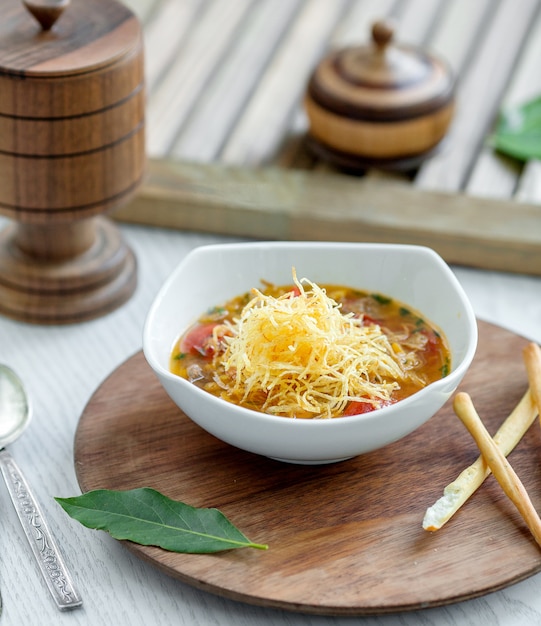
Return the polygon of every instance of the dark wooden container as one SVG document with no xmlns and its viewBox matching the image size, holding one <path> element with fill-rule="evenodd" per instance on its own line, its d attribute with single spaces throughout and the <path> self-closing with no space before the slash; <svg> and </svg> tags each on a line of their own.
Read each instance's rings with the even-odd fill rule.
<svg viewBox="0 0 541 626">
<path fill-rule="evenodd" d="M 141 27 L 131 11 L 113 0 L 86 0 L 70 4 L 65 0 L 22 3 L 18 0 L 5 0 L 4 17 L 0 25 L 0 212 L 14 221 L 0 235 L 0 312 L 25 321 L 41 323 L 67 323 L 92 318 L 116 308 L 130 297 L 136 285 L 136 261 L 112 222 L 101 215 L 131 199 L 142 179 L 145 167 L 144 113 L 145 105 L 143 48 Z"/>
<path fill-rule="evenodd" d="M 447 65 L 441 60 L 419 49 L 393 43 L 394 29 L 390 23 L 378 22 L 372 28 L 372 43 L 368 46 L 357 46 L 334 51 L 321 61 L 311 76 L 305 98 L 305 105 L 310 124 L 310 144 L 320 156 L 349 169 L 363 169 L 374 166 L 390 169 L 410 169 L 417 166 L 435 150 L 445 136 L 453 115 L 455 82 Z"/>
</svg>

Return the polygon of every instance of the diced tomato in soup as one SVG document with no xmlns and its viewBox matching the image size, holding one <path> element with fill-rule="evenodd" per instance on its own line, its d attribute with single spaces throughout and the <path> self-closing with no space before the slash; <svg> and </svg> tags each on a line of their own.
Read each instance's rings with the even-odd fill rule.
<svg viewBox="0 0 541 626">
<path fill-rule="evenodd" d="M 214 349 L 210 342 L 214 328 L 219 324 L 216 323 L 209 323 L 205 324 L 199 324 L 190 329 L 182 339 L 180 346 L 181 353 L 188 353 L 194 355 L 200 355 L 206 357 L 211 356 L 214 351 Z"/>
</svg>

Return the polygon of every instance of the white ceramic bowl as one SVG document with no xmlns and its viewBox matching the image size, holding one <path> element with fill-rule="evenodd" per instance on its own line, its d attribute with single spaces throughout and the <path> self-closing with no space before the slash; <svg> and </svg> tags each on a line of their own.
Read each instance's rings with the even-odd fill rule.
<svg viewBox="0 0 541 626">
<path fill-rule="evenodd" d="M 262 242 L 203 246 L 189 253 L 161 288 L 149 312 L 144 329 L 143 345 L 145 357 L 171 398 L 194 422 L 219 439 L 244 450 L 284 461 L 308 464 L 328 463 L 353 457 L 396 441 L 415 430 L 439 410 L 458 386 L 473 359 L 477 344 L 477 325 L 472 308 L 463 290 L 449 267 L 433 250 L 424 247 L 386 244 L 299 242 Z M 261 278 L 277 284 L 290 284 L 293 265 L 299 278 L 305 277 L 316 283 L 340 284 L 391 296 L 417 310 L 441 329 L 447 338 L 451 352 L 452 368 L 449 375 L 396 404 L 366 414 L 338 419 L 298 420 L 264 414 L 229 403 L 202 390 L 167 370 L 170 354 L 178 337 L 208 309 L 261 284 Z"/>
</svg>

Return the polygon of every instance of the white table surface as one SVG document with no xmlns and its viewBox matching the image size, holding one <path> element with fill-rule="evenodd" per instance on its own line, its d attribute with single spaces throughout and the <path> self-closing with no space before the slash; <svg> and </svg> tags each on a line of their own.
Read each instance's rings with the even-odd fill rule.
<svg viewBox="0 0 541 626">
<path fill-rule="evenodd" d="M 192 626 L 234 624 L 238 626 L 348 626 L 355 623 L 370 626 L 438 626 L 490 624 L 494 626 L 512 626 L 541 624 L 541 574 L 485 597 L 445 607 L 386 616 L 356 618 L 313 616 L 256 607 L 228 600 L 200 591 L 169 577 L 133 556 L 119 543 L 103 532 L 88 530 L 67 516 L 53 500 L 54 496 L 71 496 L 80 494 L 73 467 L 73 441 L 79 418 L 87 402 L 101 382 L 126 359 L 141 348 L 143 323 L 152 299 L 165 278 L 190 249 L 203 244 L 224 241 L 224 238 L 122 225 L 122 231 L 138 257 L 139 285 L 134 297 L 120 309 L 100 319 L 77 325 L 53 327 L 33 326 L 0 317 L 0 360 L 15 369 L 24 380 L 34 405 L 33 421 L 24 437 L 10 446 L 10 450 L 37 494 L 72 570 L 84 601 L 83 608 L 61 614 L 55 607 L 41 578 L 5 488 L 0 486 L 0 591 L 4 600 L 0 623 L 7 626 L 64 625 L 164 626 L 169 624 Z M 460 268 L 453 268 L 469 296 L 479 318 L 499 324 L 541 343 L 541 278 Z"/>
</svg>

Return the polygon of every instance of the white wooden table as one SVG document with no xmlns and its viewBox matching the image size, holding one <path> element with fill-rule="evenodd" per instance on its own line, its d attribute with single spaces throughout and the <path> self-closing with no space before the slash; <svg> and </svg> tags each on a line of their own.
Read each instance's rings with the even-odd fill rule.
<svg viewBox="0 0 541 626">
<path fill-rule="evenodd" d="M 494 594 L 464 603 L 410 614 L 355 619 L 309 616 L 259 608 L 223 599 L 192 588 L 163 574 L 151 566 L 135 558 L 117 542 L 104 533 L 86 529 L 63 513 L 53 499 L 54 495 L 68 497 L 79 493 L 73 462 L 73 439 L 79 417 L 86 403 L 102 380 L 126 359 L 141 348 L 141 331 L 145 316 L 153 297 L 163 280 L 189 249 L 201 244 L 222 240 L 217 237 L 123 225 L 122 230 L 136 253 L 139 263 L 139 286 L 134 297 L 121 309 L 101 319 L 78 325 L 62 327 L 38 327 L 0 318 L 0 359 L 12 367 L 23 377 L 34 404 L 34 420 L 23 438 L 9 448 L 36 491 L 63 548 L 67 562 L 73 569 L 84 600 L 83 608 L 62 615 L 55 609 L 36 567 L 6 490 L 0 487 L 0 589 L 4 605 L 0 623 L 9 626 L 53 626 L 114 624 L 118 626 L 220 626 L 225 624 L 239 626 L 346 626 L 353 623 L 362 623 L 368 626 L 458 626 L 485 624 L 496 626 L 530 626 L 541 622 L 541 574 Z M 479 317 L 512 329 L 541 343 L 541 278 L 458 268 L 454 269 L 467 292 Z"/>
<path fill-rule="evenodd" d="M 320 164 L 309 162 L 296 141 L 303 131 L 305 122 L 290 91 L 283 86 L 284 67 L 290 79 L 305 75 L 309 65 L 322 53 L 321 37 L 348 41 L 384 9 L 397 12 L 407 39 L 437 44 L 457 67 L 475 68 L 464 74 L 462 110 L 473 109 L 475 120 L 460 114 L 454 131 L 476 147 L 469 160 L 452 150 L 423 168 L 412 183 L 420 187 L 444 189 L 538 202 L 541 196 L 537 162 L 521 169 L 480 147 L 495 113 L 479 93 L 499 89 L 497 101 L 518 99 L 541 88 L 539 71 L 530 71 L 539 54 L 541 26 L 536 0 L 458 0 L 360 1 L 294 0 L 233 0 L 229 2 L 194 0 L 131 0 L 144 23 L 148 40 L 149 120 L 149 147 L 151 155 L 205 162 L 218 161 L 234 165 L 258 165 L 275 159 L 288 166 L 326 169 Z M 0 318 L 0 360 L 15 369 L 25 381 L 34 404 L 34 419 L 25 436 L 9 448 L 38 494 L 85 600 L 82 608 L 62 615 L 55 609 L 35 565 L 6 490 L 0 487 L 0 592 L 4 601 L 0 623 L 9 626 L 48 625 L 189 626 L 264 626 L 344 626 L 360 623 L 370 626 L 462 626 L 482 624 L 497 626 L 528 626 L 541 623 L 541 574 L 488 596 L 458 604 L 411 613 L 357 619 L 296 614 L 236 603 L 195 589 L 169 577 L 136 558 L 106 534 L 84 528 L 64 514 L 52 498 L 79 494 L 73 463 L 73 439 L 81 411 L 100 383 L 123 361 L 141 348 L 142 325 L 151 302 L 162 281 L 191 248 L 202 244 L 227 240 L 223 236 L 122 224 L 121 229 L 138 257 L 139 285 L 134 297 L 119 310 L 93 322 L 63 327 L 39 327 Z M 541 343 L 541 277 L 453 266 L 479 317 L 511 329 Z M 247 64 L 262 76 L 263 91 L 257 93 L 240 78 Z M 254 39 L 275 47 L 272 64 L 261 54 L 246 55 Z M 519 55 L 522 61 L 511 82 L 503 80 L 497 68 L 514 67 Z M 477 24 L 489 20 L 491 37 L 476 42 Z M 277 151 L 278 129 L 288 127 L 288 145 Z M 277 96 L 283 104 L 270 117 L 265 102 Z M 293 62 L 295 49 L 302 44 L 310 53 L 304 61 Z M 471 46 L 456 46 L 453 32 L 469 39 Z M 229 63 L 215 68 L 227 48 Z M 523 34 L 506 40 L 503 34 L 518 30 Z M 248 19 L 253 28 L 246 32 L 238 29 Z M 163 85 L 177 81 L 179 94 L 171 100 L 177 90 Z M 218 102 L 225 117 L 212 116 Z M 201 140 L 203 129 L 215 142 Z M 261 115 L 266 121 L 265 132 L 261 132 Z M 237 78 L 236 90 L 227 87 Z M 279 35 L 289 25 L 287 38 Z M 524 41 L 513 52 L 513 42 Z M 446 14 L 445 23 L 437 17 Z"/>
</svg>

